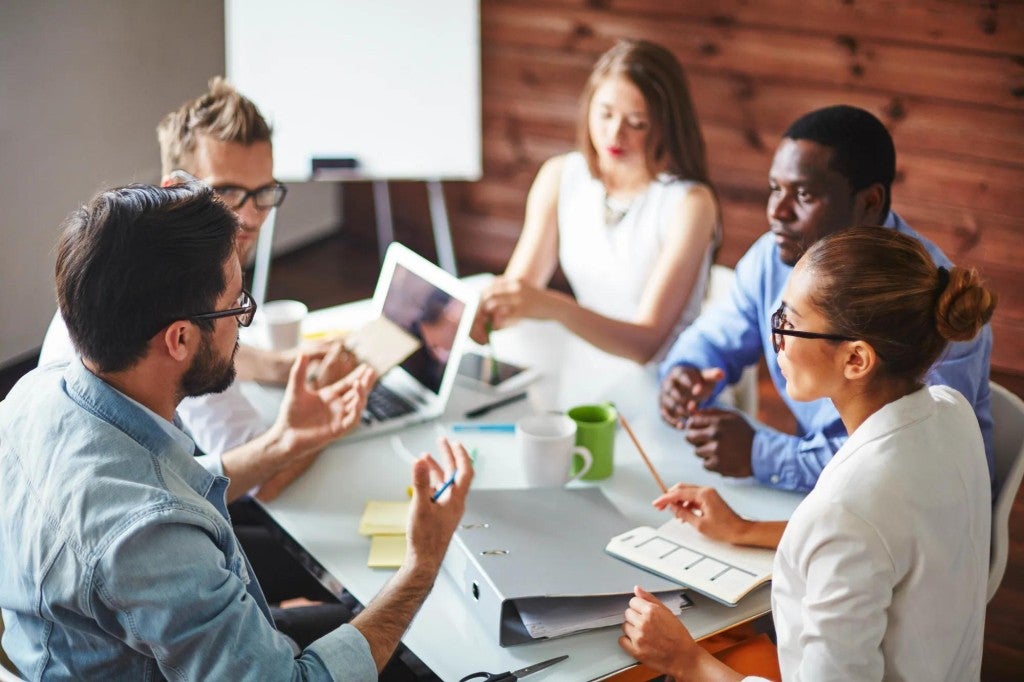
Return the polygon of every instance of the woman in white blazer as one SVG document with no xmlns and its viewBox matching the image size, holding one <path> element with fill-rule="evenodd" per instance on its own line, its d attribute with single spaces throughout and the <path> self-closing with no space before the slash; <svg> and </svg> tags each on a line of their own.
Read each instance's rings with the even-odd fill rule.
<svg viewBox="0 0 1024 682">
<path fill-rule="evenodd" d="M 737 516 L 713 489 L 678 484 L 654 502 L 710 537 L 745 545 L 777 548 L 772 591 L 772 610 L 777 636 L 779 666 L 784 680 L 977 680 L 980 674 L 989 558 L 991 491 L 983 444 L 974 411 L 959 393 L 945 386 L 926 387 L 921 380 L 950 341 L 970 340 L 990 318 L 996 301 L 973 270 L 936 268 L 919 242 L 882 227 L 863 227 L 835 233 L 812 246 L 795 267 L 771 322 L 773 341 L 789 395 L 796 400 L 832 399 L 851 437 L 824 469 L 817 485 L 787 522 L 750 521 Z M 639 586 L 627 612 L 620 645 L 640 661 L 679 680 L 738 680 L 744 678 L 696 644 L 679 620 Z"/>
</svg>

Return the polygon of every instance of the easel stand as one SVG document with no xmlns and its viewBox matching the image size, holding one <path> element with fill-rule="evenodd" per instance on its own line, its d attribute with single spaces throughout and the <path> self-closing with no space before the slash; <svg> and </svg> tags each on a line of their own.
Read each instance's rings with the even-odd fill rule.
<svg viewBox="0 0 1024 682">
<path fill-rule="evenodd" d="M 439 266 L 454 276 L 457 276 L 454 252 L 450 231 L 450 224 L 443 193 L 442 182 L 437 179 L 430 179 L 425 181 L 432 227 Z M 388 180 L 374 180 L 372 183 L 375 209 L 379 256 L 382 262 L 388 246 L 394 239 L 394 229 L 391 208 Z"/>
<path fill-rule="evenodd" d="M 253 273 L 252 296 L 258 307 L 262 306 L 266 302 L 266 297 L 272 253 L 273 240 L 276 221 L 277 208 L 271 209 L 260 230 L 260 234 L 257 243 Z"/>
<path fill-rule="evenodd" d="M 425 182 L 435 246 L 440 267 L 454 276 L 457 272 L 448 216 L 441 181 L 437 179 L 430 179 Z M 265 304 L 277 210 L 273 208 L 269 213 L 261 229 L 254 261 L 252 296 L 259 307 Z M 394 230 L 388 180 L 372 180 L 379 257 L 382 263 L 387 248 L 394 239 Z"/>
</svg>

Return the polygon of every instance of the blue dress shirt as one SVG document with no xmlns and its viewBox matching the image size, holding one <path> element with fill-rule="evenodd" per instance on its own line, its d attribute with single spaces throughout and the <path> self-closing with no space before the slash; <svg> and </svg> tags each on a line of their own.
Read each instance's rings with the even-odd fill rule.
<svg viewBox="0 0 1024 682">
<path fill-rule="evenodd" d="M 726 375 L 706 404 L 712 403 L 724 386 L 737 381 L 743 369 L 765 356 L 769 372 L 776 389 L 796 418 L 798 435 L 792 436 L 756 423 L 751 456 L 753 474 L 760 482 L 781 489 L 805 491 L 813 488 L 823 468 L 847 438 L 846 430 L 831 401 L 825 399 L 800 403 L 789 398 L 770 338 L 770 316 L 780 307 L 782 291 L 793 268 L 780 260 L 773 235 L 768 233 L 759 238 L 737 264 L 735 281 L 730 296 L 708 309 L 678 337 L 658 370 L 661 380 L 673 366 L 684 365 L 700 368 L 722 368 Z M 982 432 L 990 474 L 993 470 L 989 372 L 992 335 L 988 324 L 973 341 L 952 343 L 926 376 L 929 385 L 948 385 L 963 394 L 974 408 Z M 937 265 L 949 267 L 953 264 L 933 243 L 916 233 L 893 211 L 883 225 L 920 240 Z"/>
<path fill-rule="evenodd" d="M 22 675 L 30 680 L 128 679 L 221 680 L 378 679 L 367 641 L 358 630 L 347 624 L 318 640 L 295 658 L 290 640 L 275 629 L 265 599 L 230 526 L 225 505 L 226 477 L 212 475 L 193 459 L 194 444 L 155 415 L 103 382 L 76 360 L 67 365 L 49 364 L 23 377 L 0 406 L 0 604 L 6 628 L 2 645 Z"/>
</svg>

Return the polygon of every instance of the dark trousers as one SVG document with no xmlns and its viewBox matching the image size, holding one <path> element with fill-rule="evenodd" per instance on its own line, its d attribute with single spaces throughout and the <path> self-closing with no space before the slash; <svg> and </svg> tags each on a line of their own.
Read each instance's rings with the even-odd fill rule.
<svg viewBox="0 0 1024 682">
<path fill-rule="evenodd" d="M 263 509 L 249 497 L 243 497 L 229 505 L 232 524 L 237 537 L 251 564 L 261 588 L 269 603 L 277 628 L 303 648 L 350 620 L 363 609 L 361 604 L 345 590 L 336 595 L 324 587 L 285 546 L 286 540 L 273 530 L 276 526 Z M 408 682 L 438 679 L 401 644 L 380 675 L 380 679 L 389 682 Z M 274 605 L 294 598 L 304 598 L 322 603 L 317 605 L 283 608 Z"/>
<path fill-rule="evenodd" d="M 333 602 L 338 600 L 336 595 L 325 589 L 285 546 L 283 542 L 272 530 L 275 526 L 265 511 L 249 497 L 242 497 L 228 506 L 234 531 L 256 574 L 263 592 L 269 603 L 274 604 L 290 599 L 304 597 L 313 601 Z"/>
</svg>

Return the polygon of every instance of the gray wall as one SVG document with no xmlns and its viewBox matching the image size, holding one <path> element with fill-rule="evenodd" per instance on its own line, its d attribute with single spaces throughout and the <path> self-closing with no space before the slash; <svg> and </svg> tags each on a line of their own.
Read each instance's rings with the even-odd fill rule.
<svg viewBox="0 0 1024 682">
<path fill-rule="evenodd" d="M 0 366 L 37 350 L 56 306 L 53 282 L 54 247 L 63 217 L 101 188 L 131 182 L 157 182 L 160 172 L 155 126 L 165 113 L 204 91 L 207 79 L 224 71 L 223 3 L 210 0 L 162 2 L 157 0 L 91 0 L 87 2 L 8 0 L 0 1 Z M 338 222 L 337 191 L 330 185 L 294 186 L 278 216 L 276 251 L 319 236 Z"/>
</svg>

